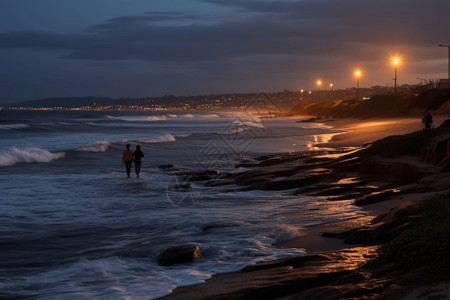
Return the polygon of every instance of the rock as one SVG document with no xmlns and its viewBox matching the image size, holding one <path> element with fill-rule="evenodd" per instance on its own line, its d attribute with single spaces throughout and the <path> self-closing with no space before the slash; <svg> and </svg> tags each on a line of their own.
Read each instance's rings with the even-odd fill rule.
<svg viewBox="0 0 450 300">
<path fill-rule="evenodd" d="M 388 189 L 386 190 L 378 191 L 362 197 L 355 200 L 354 205 L 358 206 L 362 206 L 384 201 L 388 199 L 388 197 L 393 195 L 398 192 L 397 190 L 393 189 Z"/>
<path fill-rule="evenodd" d="M 174 168 L 174 165 L 172 164 L 168 164 L 166 165 L 162 165 L 158 166 L 158 168 L 163 169 L 167 169 Z"/>
<path fill-rule="evenodd" d="M 348 244 L 361 244 L 368 245 L 375 244 L 374 241 L 374 236 L 373 238 L 374 233 L 373 229 L 369 228 L 361 228 L 354 231 L 346 237 L 345 236 L 344 242 Z"/>
<path fill-rule="evenodd" d="M 204 226 L 203 231 L 205 231 L 216 228 L 224 228 L 233 227 L 237 226 L 237 225 L 229 223 L 214 223 L 216 224 L 211 224 Z"/>
<path fill-rule="evenodd" d="M 354 282 L 358 283 L 368 277 L 361 271 L 353 271 L 368 260 L 367 256 L 376 255 L 376 247 L 359 247 L 357 248 L 345 249 L 334 252 L 326 252 L 310 256 L 289 257 L 274 261 L 252 265 L 237 273 L 220 274 L 208 280 L 205 284 L 178 288 L 170 295 L 162 299 L 181 300 L 189 299 L 197 300 L 254 299 L 291 299 L 308 294 L 309 290 L 317 287 L 316 293 L 310 294 L 314 297 L 305 297 L 299 299 L 339 299 L 335 296 L 333 283 L 340 280 L 342 287 L 337 286 L 339 290 L 345 289 Z M 363 299 L 358 297 L 365 291 L 357 286 L 358 292 L 353 299 Z M 328 289 L 327 298 L 320 297 L 322 291 Z"/>
<path fill-rule="evenodd" d="M 200 248 L 196 245 L 181 245 L 173 247 L 167 249 L 161 253 L 158 259 L 158 263 L 163 266 L 169 266 L 175 264 L 181 264 L 190 262 L 195 259 L 199 259 L 202 255 Z"/>
</svg>

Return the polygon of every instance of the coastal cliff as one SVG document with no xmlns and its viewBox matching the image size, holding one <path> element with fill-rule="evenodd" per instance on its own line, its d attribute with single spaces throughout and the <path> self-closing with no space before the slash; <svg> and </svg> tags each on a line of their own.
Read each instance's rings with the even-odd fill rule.
<svg viewBox="0 0 450 300">
<path fill-rule="evenodd" d="M 437 114 L 450 113 L 450 89 L 437 89 L 426 91 L 420 94 L 403 95 L 399 96 L 389 95 L 381 95 L 372 97 L 370 100 L 339 100 L 319 102 L 303 102 L 296 105 L 289 113 L 291 115 L 308 115 L 320 117 L 345 118 L 360 118 L 383 117 L 416 116 L 420 116 L 427 111 L 431 111 Z"/>
</svg>

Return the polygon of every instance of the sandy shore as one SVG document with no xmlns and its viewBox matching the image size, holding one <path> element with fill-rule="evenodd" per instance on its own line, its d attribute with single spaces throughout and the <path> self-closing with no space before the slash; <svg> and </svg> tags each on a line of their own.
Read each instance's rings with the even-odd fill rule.
<svg viewBox="0 0 450 300">
<path fill-rule="evenodd" d="M 324 120 L 324 124 L 331 126 L 335 129 L 344 131 L 344 133 L 336 135 L 328 142 L 323 144 L 317 145 L 319 146 L 336 148 L 339 147 L 348 147 L 353 146 L 355 147 L 378 140 L 387 136 L 397 135 L 401 135 L 421 130 L 424 129 L 420 118 L 414 117 L 404 117 L 402 118 L 385 118 L 361 120 L 355 119 L 346 119 Z M 433 117 L 435 127 L 439 127 L 443 121 L 447 120 L 450 116 L 444 115 L 437 115 Z"/>
<path fill-rule="evenodd" d="M 331 126 L 336 130 L 343 130 L 342 134 L 334 135 L 330 141 L 316 146 L 328 148 L 357 147 L 370 143 L 388 136 L 406 134 L 424 129 L 420 119 L 411 117 L 404 117 L 402 118 L 384 118 L 363 120 L 351 119 L 324 120 L 324 124 Z M 390 209 L 403 203 L 409 201 L 419 201 L 424 199 L 428 199 L 434 196 L 437 192 L 431 192 L 427 193 L 416 193 L 403 195 L 393 199 L 369 205 L 364 206 L 364 210 L 367 212 L 368 216 L 366 217 L 335 223 L 310 227 L 306 234 L 293 239 L 276 244 L 277 247 L 284 248 L 304 248 L 307 254 L 314 254 L 320 252 L 337 250 L 346 248 L 350 246 L 340 239 L 325 237 L 321 235 L 324 232 L 330 232 L 337 228 L 341 230 L 352 227 L 360 227 L 366 224 L 379 215 L 388 213 Z M 433 116 L 435 127 L 439 127 L 444 121 L 450 118 L 450 116 L 442 115 Z"/>
</svg>

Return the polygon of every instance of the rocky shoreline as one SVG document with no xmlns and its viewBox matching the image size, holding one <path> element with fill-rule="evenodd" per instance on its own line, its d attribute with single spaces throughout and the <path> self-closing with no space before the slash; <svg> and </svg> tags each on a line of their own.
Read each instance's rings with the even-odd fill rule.
<svg viewBox="0 0 450 300">
<path fill-rule="evenodd" d="M 430 132 L 418 132 L 407 135 L 388 137 L 362 147 L 323 149 L 298 153 L 267 155 L 243 162 L 238 167 L 244 167 L 245 171 L 233 174 L 218 175 L 211 171 L 180 170 L 173 166 L 164 166 L 167 172 L 202 182 L 206 185 L 228 189 L 232 186 L 248 190 L 288 190 L 295 194 L 325 197 L 329 201 L 355 200 L 354 204 L 362 207 L 368 212 L 367 216 L 340 222 L 331 223 L 311 228 L 309 235 L 281 243 L 276 247 L 304 247 L 309 255 L 283 259 L 248 267 L 237 273 L 217 275 L 200 285 L 178 288 L 170 295 L 162 299 L 401 299 L 414 287 L 425 284 L 419 272 L 403 273 L 392 264 L 369 270 L 362 267 L 367 261 L 376 257 L 378 246 L 393 239 L 419 221 L 422 216 L 422 203 L 433 196 L 450 190 L 450 172 L 447 145 L 450 140 L 450 122 L 445 122 L 441 127 Z"/>
</svg>

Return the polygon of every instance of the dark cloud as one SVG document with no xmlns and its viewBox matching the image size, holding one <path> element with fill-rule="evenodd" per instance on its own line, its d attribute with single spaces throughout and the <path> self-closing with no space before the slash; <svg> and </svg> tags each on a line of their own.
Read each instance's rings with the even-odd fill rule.
<svg viewBox="0 0 450 300">
<path fill-rule="evenodd" d="M 51 49 L 67 50 L 66 58 L 100 60 L 190 61 L 225 59 L 256 55 L 327 55 L 331 47 L 335 55 L 347 55 L 350 48 L 360 47 L 363 51 L 371 47 L 384 47 L 394 44 L 405 44 L 410 46 L 434 44 L 447 37 L 445 30 L 450 24 L 447 14 L 450 9 L 450 1 L 435 1 L 431 4 L 426 1 L 408 1 L 404 0 L 390 1 L 383 0 L 374 2 L 355 0 L 263 1 L 209 0 L 209 2 L 240 8 L 244 17 L 228 20 L 224 18 L 215 21 L 214 16 L 197 16 L 171 12 L 155 13 L 143 15 L 118 17 L 91 27 L 81 34 L 63 34 L 39 31 L 9 32 L 0 34 L 0 46 L 5 47 Z"/>
<path fill-rule="evenodd" d="M 190 74 L 189 85 L 193 88 L 195 80 L 209 80 L 208 86 L 217 86 L 227 80 L 230 85 L 242 90 L 243 80 L 250 78 L 253 86 L 274 82 L 273 86 L 282 87 L 282 82 L 292 83 L 285 88 L 293 87 L 294 81 L 311 80 L 311 76 L 327 76 L 331 78 L 345 78 L 352 66 L 371 67 L 371 74 L 387 77 L 384 73 L 390 55 L 401 53 L 416 69 L 411 72 L 421 73 L 429 72 L 429 67 L 420 67 L 421 63 L 436 62 L 436 54 L 442 52 L 436 44 L 450 42 L 448 37 L 450 1 L 446 0 L 427 1 L 423 0 L 381 0 L 375 1 L 353 0 L 197 0 L 231 8 L 222 12 L 206 13 L 154 12 L 128 16 L 120 16 L 90 27 L 79 33 L 69 33 L 42 31 L 30 31 L 0 32 L 0 49 L 11 49 L 52 50 L 61 58 L 71 61 L 87 61 L 86 65 L 101 68 L 109 63 L 142 62 L 151 66 L 164 64 L 164 74 L 160 80 L 183 79 L 177 74 Z"/>
</svg>

